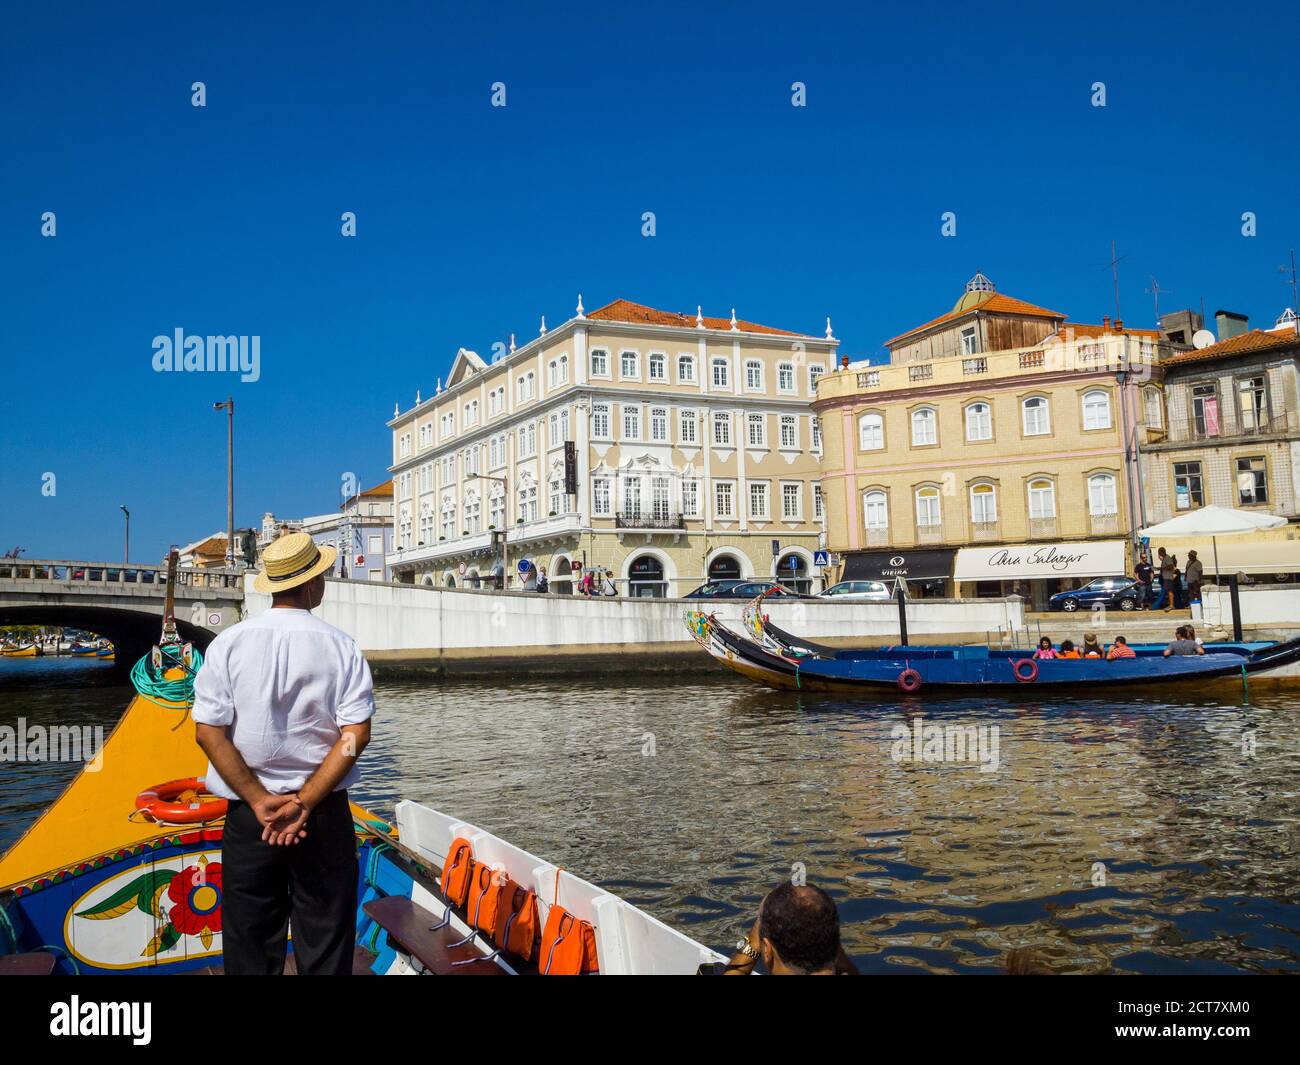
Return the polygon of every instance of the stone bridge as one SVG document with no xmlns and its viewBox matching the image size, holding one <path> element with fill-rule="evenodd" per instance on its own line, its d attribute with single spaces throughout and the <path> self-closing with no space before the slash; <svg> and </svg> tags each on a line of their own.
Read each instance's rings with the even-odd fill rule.
<svg viewBox="0 0 1300 1065">
<path fill-rule="evenodd" d="M 12 625 L 45 625 L 83 629 L 111 639 L 117 650 L 115 660 L 119 670 L 128 669 L 155 643 L 160 635 L 166 588 L 166 567 L 89 561 L 9 559 L 0 559 L 0 628 Z M 177 625 L 182 637 L 203 650 L 217 634 L 241 619 L 244 593 L 242 570 L 215 569 L 211 570 L 178 570 L 174 606 Z"/>
</svg>

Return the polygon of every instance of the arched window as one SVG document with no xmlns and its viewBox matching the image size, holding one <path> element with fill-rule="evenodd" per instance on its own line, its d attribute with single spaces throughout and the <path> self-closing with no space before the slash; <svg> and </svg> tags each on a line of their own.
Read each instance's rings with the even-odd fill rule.
<svg viewBox="0 0 1300 1065">
<path fill-rule="evenodd" d="M 922 529 L 935 529 L 941 525 L 941 517 L 940 494 L 939 489 L 933 486 L 920 487 L 916 492 L 916 504 L 917 526 Z"/>
<path fill-rule="evenodd" d="M 1050 434 L 1050 422 L 1048 401 L 1045 397 L 1035 396 L 1022 401 L 1023 434 L 1027 436 Z"/>
<path fill-rule="evenodd" d="M 996 492 L 994 486 L 990 484 L 978 484 L 971 487 L 970 492 L 971 520 L 975 525 L 991 525 L 997 522 Z"/>
<path fill-rule="evenodd" d="M 666 593 L 663 564 L 655 555 L 643 554 L 633 559 L 628 569 L 628 581 L 629 595 L 634 598 L 643 597 L 663 598 Z"/>
<path fill-rule="evenodd" d="M 872 490 L 863 494 L 863 505 L 864 523 L 868 533 L 887 533 L 889 524 L 887 498 L 885 492 L 878 490 Z"/>
<path fill-rule="evenodd" d="M 776 575 L 777 582 L 798 593 L 805 594 L 811 592 L 811 581 L 806 559 L 798 553 L 790 552 L 779 559 Z"/>
<path fill-rule="evenodd" d="M 1050 520 L 1056 518 L 1055 488 L 1052 481 L 1045 479 L 1038 479 L 1030 482 L 1028 490 L 1029 515 L 1031 520 Z"/>
<path fill-rule="evenodd" d="M 875 450 L 884 448 L 883 416 L 875 413 L 869 413 L 861 416 L 858 421 L 859 431 L 859 444 L 860 450 Z"/>
<path fill-rule="evenodd" d="M 1088 480 L 1089 514 L 1093 516 L 1107 516 L 1117 514 L 1116 476 L 1109 473 L 1098 473 L 1090 476 Z"/>
<path fill-rule="evenodd" d="M 708 580 L 713 581 L 741 578 L 741 568 L 739 560 L 735 555 L 724 554 L 718 556 L 711 561 L 708 568 Z"/>
<path fill-rule="evenodd" d="M 1086 393 L 1083 397 L 1084 430 L 1107 429 L 1111 428 L 1111 410 L 1109 394 L 1102 390 L 1094 390 Z"/>
<path fill-rule="evenodd" d="M 652 353 L 649 357 L 649 378 L 653 381 L 662 381 L 666 380 L 666 356 L 661 353 Z"/>
<path fill-rule="evenodd" d="M 977 402 L 969 405 L 965 411 L 966 437 L 968 441 L 982 441 L 991 440 L 993 435 L 991 408 L 989 404 L 984 402 Z"/>
<path fill-rule="evenodd" d="M 763 387 L 763 365 L 761 361 L 755 360 L 748 360 L 745 364 L 745 388 L 750 391 L 761 391 Z"/>
<path fill-rule="evenodd" d="M 911 416 L 912 446 L 932 445 L 937 443 L 937 423 L 936 414 L 933 408 L 923 407 L 913 412 Z"/>
</svg>

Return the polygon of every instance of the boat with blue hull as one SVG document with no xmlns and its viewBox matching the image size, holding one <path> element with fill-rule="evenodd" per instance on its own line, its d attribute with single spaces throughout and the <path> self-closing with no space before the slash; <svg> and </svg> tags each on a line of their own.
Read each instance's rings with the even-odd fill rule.
<svg viewBox="0 0 1300 1065">
<path fill-rule="evenodd" d="M 1163 646 L 1135 645 L 1133 658 L 1035 659 L 1033 650 L 956 645 L 837 648 L 803 639 L 776 627 L 761 610 L 761 598 L 745 606 L 740 632 L 712 614 L 692 610 L 686 614 L 686 624 L 694 640 L 722 665 L 746 677 L 777 688 L 839 691 L 871 689 L 916 693 L 925 690 L 995 689 L 1032 691 L 1040 689 L 1121 688 L 1144 689 L 1183 684 L 1204 684 L 1212 682 L 1300 681 L 1300 637 L 1266 646 L 1240 644 L 1208 644 L 1203 655 L 1163 656 Z"/>
</svg>

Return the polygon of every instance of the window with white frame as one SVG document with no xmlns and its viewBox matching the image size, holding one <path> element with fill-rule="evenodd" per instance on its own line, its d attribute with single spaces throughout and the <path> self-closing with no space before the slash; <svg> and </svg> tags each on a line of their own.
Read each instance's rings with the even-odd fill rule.
<svg viewBox="0 0 1300 1065">
<path fill-rule="evenodd" d="M 566 408 L 560 412 L 560 442 L 567 441 L 570 436 L 570 418 L 568 409 Z"/>
<path fill-rule="evenodd" d="M 549 514 L 556 515 L 563 513 L 564 509 L 564 503 L 563 482 L 561 478 L 555 477 L 549 483 Z"/>
<path fill-rule="evenodd" d="M 454 435 L 455 429 L 454 412 L 448 411 L 440 416 L 439 423 L 439 433 L 441 439 L 446 439 Z"/>
<path fill-rule="evenodd" d="M 820 453 L 822 449 L 822 441 L 820 419 L 818 415 L 813 415 L 810 420 L 811 432 L 811 446 L 814 451 Z"/>
<path fill-rule="evenodd" d="M 748 391 L 763 391 L 763 365 L 761 361 L 755 360 L 747 360 L 745 364 L 745 386 Z"/>
<path fill-rule="evenodd" d="M 824 516 L 822 489 L 820 483 L 814 483 L 812 486 L 814 520 L 821 521 Z"/>
<path fill-rule="evenodd" d="M 535 393 L 535 373 L 530 371 L 517 378 L 517 399 L 522 402 L 527 401 L 532 399 Z"/>
<path fill-rule="evenodd" d="M 859 450 L 876 450 L 884 448 L 884 434 L 883 415 L 876 413 L 868 413 L 860 416 L 858 420 L 859 440 Z"/>
<path fill-rule="evenodd" d="M 1045 397 L 1039 396 L 1027 397 L 1022 402 L 1022 412 L 1023 434 L 1027 436 L 1044 435 L 1050 433 L 1050 421 L 1048 401 Z"/>
<path fill-rule="evenodd" d="M 973 442 L 992 440 L 993 435 L 991 405 L 985 402 L 976 402 L 967 406 L 965 411 L 966 437 L 968 441 Z"/>
<path fill-rule="evenodd" d="M 548 422 L 548 438 L 547 436 L 548 447 L 554 448 L 559 441 L 559 417 L 558 412 L 553 412 L 549 415 Z"/>
<path fill-rule="evenodd" d="M 444 497 L 440 515 L 440 535 L 445 538 L 450 538 L 456 536 L 456 504 L 448 497 Z"/>
<path fill-rule="evenodd" d="M 537 517 L 537 498 L 538 490 L 536 485 L 525 485 L 518 491 L 518 509 L 517 518 L 525 522 L 535 521 Z"/>
<path fill-rule="evenodd" d="M 911 416 L 912 446 L 922 446 L 937 444 L 937 417 L 934 408 L 924 407 L 913 411 Z"/>
<path fill-rule="evenodd" d="M 682 446 L 698 444 L 697 412 L 690 408 L 679 410 L 679 442 Z"/>
<path fill-rule="evenodd" d="M 657 522 L 668 522 L 670 515 L 670 478 L 661 476 L 651 477 L 651 518 Z"/>
<path fill-rule="evenodd" d="M 794 449 L 798 447 L 797 417 L 793 415 L 781 415 L 779 424 L 780 438 L 780 448 L 785 449 Z"/>
<path fill-rule="evenodd" d="M 601 377 L 606 378 L 610 376 L 609 369 L 609 355 L 607 351 L 602 349 L 593 349 L 590 354 L 591 374 L 594 377 Z"/>
<path fill-rule="evenodd" d="M 787 362 L 778 363 L 777 372 L 777 379 L 778 391 L 782 393 L 793 393 L 795 389 L 795 371 L 793 363 Z"/>
<path fill-rule="evenodd" d="M 648 361 L 648 379 L 651 381 L 666 381 L 666 356 L 662 353 L 650 353 Z"/>
<path fill-rule="evenodd" d="M 505 464 L 505 434 L 499 434 L 489 439 L 489 469 L 497 469 Z"/>
<path fill-rule="evenodd" d="M 687 354 L 680 354 L 677 358 L 677 378 L 679 384 L 696 384 L 695 373 L 695 361 L 694 356 Z"/>
<path fill-rule="evenodd" d="M 1109 429 L 1111 425 L 1111 407 L 1109 394 L 1103 390 L 1092 390 L 1083 395 L 1083 418 L 1085 430 Z"/>
<path fill-rule="evenodd" d="M 941 523 L 940 492 L 938 488 L 931 486 L 926 486 L 917 490 L 915 496 L 916 502 L 917 524 L 920 528 L 930 529 L 939 527 Z"/>
<path fill-rule="evenodd" d="M 411 495 L 411 473 L 408 471 L 400 474 L 398 480 L 399 498 L 409 498 Z"/>
<path fill-rule="evenodd" d="M 404 433 L 399 438 L 399 456 L 402 457 L 409 455 L 411 448 L 411 433 Z"/>
<path fill-rule="evenodd" d="M 412 544 L 412 519 L 410 503 L 401 505 L 398 509 L 398 526 L 399 546 L 404 549 L 409 549 Z"/>
<path fill-rule="evenodd" d="M 501 484 L 494 484 L 491 490 L 489 498 L 489 522 L 494 529 L 502 529 L 505 525 L 505 490 Z"/>
<path fill-rule="evenodd" d="M 1108 516 L 1117 514 L 1118 510 L 1117 504 L 1116 477 L 1109 473 L 1092 474 L 1088 479 L 1089 513 L 1093 516 Z"/>
<path fill-rule="evenodd" d="M 801 519 L 801 483 L 783 482 L 781 486 L 782 518 L 787 521 L 796 521 Z"/>
<path fill-rule="evenodd" d="M 592 406 L 592 434 L 593 438 L 605 440 L 610 438 L 611 434 L 610 427 L 610 409 L 607 403 L 597 403 Z"/>
<path fill-rule="evenodd" d="M 548 387 L 553 389 L 558 385 L 558 360 L 553 359 L 548 364 Z"/>
<path fill-rule="evenodd" d="M 470 535 L 477 535 L 481 530 L 481 506 L 477 494 L 472 492 L 466 495 L 464 508 L 465 518 L 465 531 Z"/>
<path fill-rule="evenodd" d="M 747 447 L 764 447 L 766 443 L 765 435 L 766 419 L 762 413 L 747 413 L 746 421 L 747 429 Z"/>
<path fill-rule="evenodd" d="M 467 427 L 477 424 L 478 420 L 478 400 L 474 399 L 466 403 L 464 409 L 464 425 Z"/>
<path fill-rule="evenodd" d="M 971 521 L 978 525 L 991 525 L 997 522 L 996 493 L 994 486 L 990 484 L 977 484 L 970 488 Z"/>
<path fill-rule="evenodd" d="M 569 362 L 567 354 L 559 356 L 558 365 L 558 382 L 561 386 L 567 383 L 569 375 Z"/>
<path fill-rule="evenodd" d="M 885 492 L 878 490 L 872 490 L 863 494 L 863 507 L 864 523 L 867 530 L 873 532 L 882 532 L 887 531 L 889 524 L 887 498 Z"/>
<path fill-rule="evenodd" d="M 463 466 L 466 477 L 476 477 L 479 473 L 479 446 L 472 446 L 464 452 Z"/>
<path fill-rule="evenodd" d="M 421 505 L 418 537 L 419 543 L 426 544 L 433 543 L 434 531 L 434 515 L 432 506 L 426 502 Z"/>
<path fill-rule="evenodd" d="M 715 446 L 731 446 L 731 420 L 728 412 L 713 412 L 713 439 Z"/>
<path fill-rule="evenodd" d="M 817 382 L 825 372 L 825 367 L 820 364 L 811 364 L 808 369 L 809 373 L 809 390 L 811 395 L 816 396 Z"/>
<path fill-rule="evenodd" d="M 971 326 L 963 329 L 961 333 L 961 338 L 962 354 L 967 355 L 978 354 L 978 340 L 976 327 Z"/>
<path fill-rule="evenodd" d="M 620 355 L 620 378 L 625 379 L 639 379 L 639 354 L 634 351 L 623 351 Z"/>
<path fill-rule="evenodd" d="M 749 518 L 754 519 L 765 519 L 769 517 L 768 481 L 751 481 L 748 486 L 749 490 Z"/>
<path fill-rule="evenodd" d="M 735 516 L 735 483 L 730 481 L 714 481 L 715 505 L 715 517 L 720 520 L 732 520 Z"/>
<path fill-rule="evenodd" d="M 1053 482 L 1047 479 L 1036 479 L 1029 483 L 1028 490 L 1029 516 L 1031 520 L 1038 521 L 1052 520 L 1056 517 L 1055 487 Z"/>
<path fill-rule="evenodd" d="M 1153 428 L 1162 428 L 1164 421 L 1163 398 L 1159 389 L 1154 387 L 1148 387 L 1144 392 L 1145 417 L 1147 426 Z"/>
<path fill-rule="evenodd" d="M 633 522 L 641 520 L 642 477 L 638 476 L 625 476 L 622 481 L 622 511 L 625 521 Z"/>
<path fill-rule="evenodd" d="M 419 480 L 421 492 L 425 492 L 432 491 L 434 487 L 434 465 L 431 461 L 421 466 Z"/>
<path fill-rule="evenodd" d="M 715 357 L 712 361 L 712 387 L 720 389 L 729 389 L 729 361 L 724 357 Z"/>
<path fill-rule="evenodd" d="M 640 421 L 641 407 L 631 405 L 625 405 L 621 407 L 622 421 L 622 439 L 632 441 L 641 440 Z"/>
<path fill-rule="evenodd" d="M 668 439 L 668 409 L 663 407 L 652 407 L 650 411 L 650 438 L 652 442 L 665 443 Z"/>
<path fill-rule="evenodd" d="M 611 494 L 611 481 L 606 478 L 597 478 L 592 481 L 593 489 L 593 515 L 607 518 L 612 513 Z"/>
<path fill-rule="evenodd" d="M 699 514 L 699 481 L 692 479 L 685 479 L 680 482 L 683 516 L 689 518 L 697 518 Z"/>
<path fill-rule="evenodd" d="M 419 447 L 422 449 L 430 446 L 433 442 L 433 423 L 430 421 L 421 425 L 419 429 Z"/>
<path fill-rule="evenodd" d="M 517 457 L 521 459 L 533 457 L 536 453 L 536 425 L 530 422 L 520 427 L 518 431 L 518 453 Z"/>
</svg>

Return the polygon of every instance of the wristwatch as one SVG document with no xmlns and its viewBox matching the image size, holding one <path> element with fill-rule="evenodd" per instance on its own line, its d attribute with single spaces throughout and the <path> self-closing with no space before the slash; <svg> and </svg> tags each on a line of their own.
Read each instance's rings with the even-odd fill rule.
<svg viewBox="0 0 1300 1065">
<path fill-rule="evenodd" d="M 738 945 L 738 951 L 755 962 L 759 957 L 759 951 L 751 947 L 747 939 L 743 939 Z"/>
</svg>

